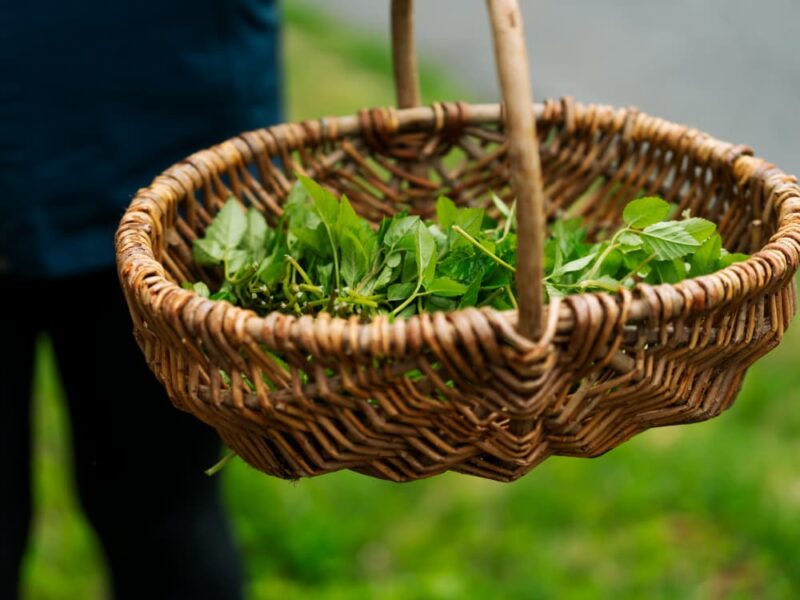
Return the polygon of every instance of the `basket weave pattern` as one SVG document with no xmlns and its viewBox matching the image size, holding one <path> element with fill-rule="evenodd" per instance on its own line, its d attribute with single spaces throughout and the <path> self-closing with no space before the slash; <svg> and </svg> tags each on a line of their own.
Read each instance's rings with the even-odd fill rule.
<svg viewBox="0 0 800 600">
<path fill-rule="evenodd" d="M 728 250 L 752 253 L 751 258 L 716 273 L 672 285 L 639 285 L 633 292 L 580 294 L 551 302 L 545 311 L 542 337 L 531 342 L 516 331 L 517 313 L 483 308 L 364 323 L 321 315 L 296 317 L 275 313 L 262 317 L 224 302 L 212 302 L 180 287 L 180 282 L 204 279 L 213 285 L 215 274 L 202 271 L 193 263 L 191 246 L 229 195 L 259 209 L 274 224 L 297 171 L 307 173 L 337 194 L 346 193 L 357 212 L 375 222 L 404 208 L 429 217 L 439 194 L 446 194 L 458 204 L 492 208 L 489 191 L 513 199 L 501 108 L 497 105 L 440 104 L 403 110 L 381 109 L 249 132 L 194 155 L 171 168 L 137 194 L 117 233 L 118 268 L 139 343 L 150 367 L 166 387 L 173 403 L 216 428 L 227 445 L 255 468 L 283 478 L 313 476 L 345 468 L 394 481 L 409 481 L 451 470 L 508 482 L 521 476 L 550 455 L 596 456 L 651 427 L 699 421 L 715 416 L 732 404 L 748 365 L 777 345 L 795 310 L 794 274 L 800 260 L 800 192 L 795 179 L 752 155 L 748 148 L 724 143 L 698 131 L 626 109 L 580 104 L 567 99 L 535 106 L 547 215 L 583 215 L 593 234 L 619 224 L 624 204 L 642 194 L 655 194 L 716 223 Z"/>
</svg>

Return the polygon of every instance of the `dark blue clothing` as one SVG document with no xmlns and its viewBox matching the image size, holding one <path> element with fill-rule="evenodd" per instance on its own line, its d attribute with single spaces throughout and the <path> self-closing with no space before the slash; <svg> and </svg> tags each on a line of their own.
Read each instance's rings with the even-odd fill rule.
<svg viewBox="0 0 800 600">
<path fill-rule="evenodd" d="M 0 235 L 0 272 L 37 277 L 62 277 L 109 267 L 114 262 L 113 235 L 121 216 L 137 189 L 147 185 L 160 171 L 189 154 L 245 130 L 276 123 L 281 118 L 279 9 L 273 0 L 45 0 L 24 2 L 0 0 Z"/>
</svg>

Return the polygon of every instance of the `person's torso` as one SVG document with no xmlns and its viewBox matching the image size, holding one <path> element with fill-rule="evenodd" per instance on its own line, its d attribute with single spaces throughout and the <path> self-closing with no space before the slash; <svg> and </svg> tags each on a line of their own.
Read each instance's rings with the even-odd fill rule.
<svg viewBox="0 0 800 600">
<path fill-rule="evenodd" d="M 107 265 L 113 258 L 113 232 L 125 206 L 138 188 L 147 184 L 157 173 L 188 154 L 246 129 L 269 125 L 281 117 L 279 12 L 273 0 L 118 0 L 114 2 L 46 0 L 0 7 L 0 21 L 6 23 L 0 45 L 0 252 L 12 271 L 41 275 L 60 275 Z"/>
</svg>

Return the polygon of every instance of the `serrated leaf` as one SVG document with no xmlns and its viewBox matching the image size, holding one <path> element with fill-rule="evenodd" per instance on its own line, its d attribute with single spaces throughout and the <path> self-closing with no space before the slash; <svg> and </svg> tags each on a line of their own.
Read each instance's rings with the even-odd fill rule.
<svg viewBox="0 0 800 600">
<path fill-rule="evenodd" d="M 680 221 L 686 231 L 696 240 L 702 243 L 715 233 L 716 229 L 716 225 L 712 222 L 698 217 L 694 217 Z"/>
<path fill-rule="evenodd" d="M 624 232 L 619 235 L 618 240 L 624 253 L 625 252 L 629 252 L 641 248 L 643 243 L 640 236 L 632 232 Z"/>
<path fill-rule="evenodd" d="M 691 235 L 686 231 L 680 222 L 670 221 L 652 224 L 639 233 L 645 245 L 661 260 L 669 260 L 682 257 L 699 248 L 701 244 Z"/>
<path fill-rule="evenodd" d="M 193 241 L 193 253 L 194 259 L 200 266 L 217 266 L 224 260 L 225 252 L 223 248 L 217 241 L 206 238 L 201 238 Z"/>
<path fill-rule="evenodd" d="M 383 240 L 383 244 L 386 249 L 387 254 L 391 253 L 403 239 L 407 237 L 414 229 L 420 221 L 419 216 L 406 216 L 392 219 L 386 230 Z"/>
<path fill-rule="evenodd" d="M 664 220 L 670 212 L 670 205 L 662 199 L 657 197 L 645 197 L 634 200 L 627 204 L 623 212 L 623 220 L 629 227 L 640 229 L 650 226 Z"/>
<path fill-rule="evenodd" d="M 242 208 L 234 198 L 230 198 L 216 216 L 206 231 L 205 237 L 218 243 L 225 250 L 235 249 L 239 244 L 244 236 L 247 225 L 247 221 L 246 216 Z"/>
<path fill-rule="evenodd" d="M 325 224 L 333 231 L 338 218 L 340 207 L 340 203 L 333 194 L 311 179 L 303 175 L 298 175 L 298 179 L 310 197 L 316 213 Z"/>
<path fill-rule="evenodd" d="M 237 249 L 231 250 L 226 253 L 225 261 L 227 274 L 232 276 L 237 273 L 250 262 L 250 255 L 247 251 Z"/>
</svg>

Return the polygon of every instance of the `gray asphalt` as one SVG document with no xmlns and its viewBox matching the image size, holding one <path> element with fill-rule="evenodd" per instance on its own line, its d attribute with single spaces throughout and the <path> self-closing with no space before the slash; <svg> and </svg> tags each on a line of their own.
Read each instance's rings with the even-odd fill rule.
<svg viewBox="0 0 800 600">
<path fill-rule="evenodd" d="M 800 174 L 800 0 L 521 0 L 532 66 L 535 98 L 571 95 L 580 101 L 637 106 L 643 111 L 702 129 L 721 139 L 752 146 L 756 153 L 791 173 Z M 418 47 L 423 58 L 444 67 L 480 100 L 497 100 L 498 94 L 484 0 L 417 0 Z M 311 0 L 312 4 L 346 22 L 388 38 L 389 0 Z"/>
</svg>

